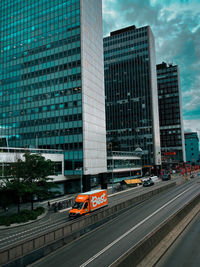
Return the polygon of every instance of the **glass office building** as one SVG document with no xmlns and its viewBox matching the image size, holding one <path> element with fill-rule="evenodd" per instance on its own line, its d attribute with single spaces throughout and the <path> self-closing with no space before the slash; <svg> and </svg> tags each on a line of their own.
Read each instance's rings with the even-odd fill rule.
<svg viewBox="0 0 200 267">
<path fill-rule="evenodd" d="M 181 97 L 180 78 L 179 69 L 177 65 L 167 64 L 164 62 L 157 65 L 158 94 L 159 96 L 159 110 L 160 128 L 161 144 L 161 148 L 162 160 L 163 166 L 170 167 L 174 166 L 180 162 L 185 162 L 184 132 L 183 127 L 182 104 Z"/>
<path fill-rule="evenodd" d="M 106 171 L 106 141 L 105 118 L 105 105 L 103 59 L 102 20 L 102 1 L 84 0 L 43 0 L 37 1 L 5 0 L 0 2 L 0 94 L 1 98 L 0 109 L 0 129 L 7 137 L 9 146 L 16 147 L 34 147 L 46 149 L 63 149 L 65 153 L 65 176 L 70 177 L 83 174 L 94 175 Z"/>
<path fill-rule="evenodd" d="M 142 149 L 142 154 L 143 166 L 158 166 L 161 164 L 160 153 L 160 142 L 159 127 L 158 106 L 157 83 L 154 37 L 149 26 L 138 28 L 131 26 L 111 33 L 110 36 L 104 38 L 104 64 L 105 84 L 106 106 L 106 116 L 107 144 L 112 150 L 127 151 L 133 151 L 139 147 Z"/>
<path fill-rule="evenodd" d="M 200 161 L 199 150 L 199 140 L 198 133 L 196 132 L 186 132 L 184 133 L 185 141 L 186 158 L 186 162 L 192 165 L 199 165 Z"/>
</svg>

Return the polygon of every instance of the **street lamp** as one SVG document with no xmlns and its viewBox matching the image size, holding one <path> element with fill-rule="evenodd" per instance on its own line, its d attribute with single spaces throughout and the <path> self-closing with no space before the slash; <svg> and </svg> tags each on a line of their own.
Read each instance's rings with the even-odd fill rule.
<svg viewBox="0 0 200 267">
<path fill-rule="evenodd" d="M 83 169 L 85 168 L 81 167 L 79 168 L 77 168 L 74 170 L 81 171 L 80 182 L 80 191 L 82 194 L 82 183 L 83 173 Z"/>
<path fill-rule="evenodd" d="M 113 182 L 114 178 L 114 172 L 113 174 L 114 170 L 114 161 L 113 156 L 113 152 L 111 149 L 112 161 L 112 192 L 113 194 L 113 189 L 114 185 L 113 183 L 114 181 Z"/>
<path fill-rule="evenodd" d="M 77 170 L 81 171 L 80 182 L 80 191 L 82 194 L 82 186 L 83 174 L 85 173 L 83 173 L 85 169 L 86 172 L 87 168 L 81 167 L 79 168 L 74 169 Z"/>
<path fill-rule="evenodd" d="M 142 172 L 142 152 L 143 152 L 141 148 L 139 147 L 138 146 L 135 150 L 135 152 L 137 155 L 141 157 L 141 177 L 143 175 Z"/>
</svg>

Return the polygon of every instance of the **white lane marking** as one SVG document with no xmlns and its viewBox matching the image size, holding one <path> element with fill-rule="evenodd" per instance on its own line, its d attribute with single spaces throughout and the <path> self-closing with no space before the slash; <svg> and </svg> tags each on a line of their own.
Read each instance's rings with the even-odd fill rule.
<svg viewBox="0 0 200 267">
<path fill-rule="evenodd" d="M 159 212 L 164 208 L 170 204 L 175 200 L 195 186 L 191 186 L 186 190 L 181 193 L 164 205 L 158 209 L 150 215 L 144 219 L 136 225 L 130 229 L 122 235 L 107 246 L 103 249 L 100 251 L 95 255 L 89 259 L 84 263 L 81 265 L 80 266 L 80 267 L 84 267 L 86 266 L 102 254 L 109 249 L 118 242 L 129 234 L 141 225 L 152 217 Z"/>
</svg>

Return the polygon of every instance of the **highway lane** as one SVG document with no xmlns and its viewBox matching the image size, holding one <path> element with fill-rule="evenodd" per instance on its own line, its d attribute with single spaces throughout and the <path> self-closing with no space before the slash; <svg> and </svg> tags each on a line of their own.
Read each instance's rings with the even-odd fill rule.
<svg viewBox="0 0 200 267">
<path fill-rule="evenodd" d="M 198 214 L 198 215 L 191 223 L 186 229 L 179 237 L 169 249 L 156 265 L 155 267 L 186 267 L 190 266 L 191 267 L 195 267 L 200 266 L 200 250 L 199 246 L 200 242 L 200 214 Z"/>
<path fill-rule="evenodd" d="M 0 230 L 0 248 L 2 248 L 17 242 L 38 234 L 38 233 L 43 232 L 50 229 L 54 229 L 56 227 L 65 223 L 71 222 L 68 217 L 68 211 L 63 211 L 65 212 L 57 213 L 53 213 L 51 212 L 47 214 L 44 218 L 38 221 L 28 224 L 14 228 L 10 228 L 2 230 Z M 139 187 L 133 188 L 113 194 L 109 196 L 109 206 L 111 206 L 123 201 L 134 197 L 135 196 L 140 195 L 149 191 L 153 189 L 159 188 L 159 187 L 164 184 L 161 182 L 157 182 L 153 187 L 145 188 L 141 186 Z"/>
<path fill-rule="evenodd" d="M 83 267 L 88 266 L 99 266 L 101 267 L 108 266 L 129 249 L 143 238 L 158 225 L 164 221 L 169 216 L 178 210 L 182 206 L 194 197 L 195 195 L 200 193 L 200 185 L 194 180 L 185 184 L 158 195 L 132 208 L 111 221 L 103 225 L 77 240 L 62 248 L 34 264 L 30 265 L 36 267 L 57 266 L 61 267 L 68 266 L 72 266 L 74 267 L 79 266 Z"/>
</svg>

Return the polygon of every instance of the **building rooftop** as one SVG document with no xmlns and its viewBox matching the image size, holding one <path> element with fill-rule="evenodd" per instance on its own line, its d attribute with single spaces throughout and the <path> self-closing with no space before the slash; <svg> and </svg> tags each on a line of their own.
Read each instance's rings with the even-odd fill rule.
<svg viewBox="0 0 200 267">
<path fill-rule="evenodd" d="M 161 64 L 157 64 L 157 66 L 156 64 L 157 70 L 164 69 L 172 67 L 174 67 L 176 66 L 171 63 L 167 64 L 166 62 L 162 62 Z"/>
<path fill-rule="evenodd" d="M 184 135 L 186 139 L 193 138 L 195 138 L 199 140 L 198 135 L 198 133 L 196 132 L 185 132 Z"/>
<path fill-rule="evenodd" d="M 137 28 L 135 27 L 137 26 L 134 25 L 121 29 L 111 32 L 110 35 L 111 36 L 117 35 L 123 33 L 134 30 Z"/>
</svg>

